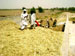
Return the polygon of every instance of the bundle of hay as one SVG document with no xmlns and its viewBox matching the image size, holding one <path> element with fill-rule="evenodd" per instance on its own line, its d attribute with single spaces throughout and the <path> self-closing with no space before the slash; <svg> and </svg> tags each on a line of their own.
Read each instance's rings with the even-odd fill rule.
<svg viewBox="0 0 75 56">
<path fill-rule="evenodd" d="M 63 33 L 61 32 L 56 32 L 49 29 L 42 28 L 40 27 L 35 28 L 37 29 L 33 29 L 31 30 L 27 29 L 23 31 L 19 30 L 20 26 L 15 23 L 11 21 L 0 21 L 0 56 L 35 56 L 33 55 L 38 56 L 61 56 L 60 46 L 61 48 L 63 38 L 62 37 Z"/>
<path fill-rule="evenodd" d="M 48 20 L 50 28 L 51 27 L 53 26 L 53 21 L 49 19 L 42 19 L 44 20 L 40 20 L 40 22 L 41 26 L 46 27 L 47 25 L 47 20 Z"/>
</svg>

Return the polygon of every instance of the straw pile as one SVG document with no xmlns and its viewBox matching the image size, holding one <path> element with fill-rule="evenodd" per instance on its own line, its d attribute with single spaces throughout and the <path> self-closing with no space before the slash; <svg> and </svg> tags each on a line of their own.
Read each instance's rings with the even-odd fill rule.
<svg viewBox="0 0 75 56">
<path fill-rule="evenodd" d="M 61 55 L 60 46 L 61 48 L 63 38 L 62 37 L 63 33 L 61 32 L 56 32 L 52 30 L 44 28 L 38 27 L 35 29 L 29 30 L 31 29 L 27 29 L 23 31 L 19 30 L 20 26 L 15 23 L 11 21 L 0 21 L 0 56 L 63 56 Z"/>
</svg>

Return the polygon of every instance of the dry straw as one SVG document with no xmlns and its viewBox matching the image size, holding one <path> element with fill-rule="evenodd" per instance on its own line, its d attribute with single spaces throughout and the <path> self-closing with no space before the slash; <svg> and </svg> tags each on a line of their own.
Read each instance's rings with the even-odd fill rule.
<svg viewBox="0 0 75 56">
<path fill-rule="evenodd" d="M 61 48 L 63 38 L 62 37 L 63 33 L 61 32 L 57 32 L 52 30 L 39 27 L 35 28 L 37 29 L 33 29 L 31 30 L 27 29 L 23 31 L 19 30 L 20 26 L 15 23 L 11 21 L 0 21 L 0 56 L 61 56 L 60 46 Z"/>
</svg>

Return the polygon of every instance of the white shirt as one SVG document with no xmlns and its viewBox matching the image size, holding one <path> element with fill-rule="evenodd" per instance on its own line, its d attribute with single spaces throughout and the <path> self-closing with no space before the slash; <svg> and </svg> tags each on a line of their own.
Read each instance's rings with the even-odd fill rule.
<svg viewBox="0 0 75 56">
<path fill-rule="evenodd" d="M 21 21 L 22 21 L 21 25 L 24 24 L 24 25 L 28 25 L 27 20 L 27 18 L 25 18 L 29 15 L 26 13 L 24 14 L 23 12 L 21 15 Z"/>
<path fill-rule="evenodd" d="M 25 17 L 29 15 L 26 13 L 24 14 L 23 12 L 21 15 L 21 18 L 25 20 L 27 18 Z"/>
</svg>

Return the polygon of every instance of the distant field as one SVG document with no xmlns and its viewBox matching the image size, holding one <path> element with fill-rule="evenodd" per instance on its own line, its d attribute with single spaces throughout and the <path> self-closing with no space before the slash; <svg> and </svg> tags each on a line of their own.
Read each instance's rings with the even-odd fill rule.
<svg viewBox="0 0 75 56">
<path fill-rule="evenodd" d="M 36 9 L 36 13 L 37 19 L 47 19 L 51 17 L 56 18 L 54 17 L 59 17 L 57 16 L 63 12 L 60 11 L 56 11 L 46 10 L 45 9 L 43 13 L 39 13 Z M 14 16 L 20 16 L 22 12 L 22 10 L 0 10 L 0 17 L 1 17 Z M 29 10 L 28 11 L 29 13 Z"/>
<path fill-rule="evenodd" d="M 0 10 L 0 17 L 4 17 L 11 16 L 17 16 L 21 14 L 22 10 Z"/>
</svg>

